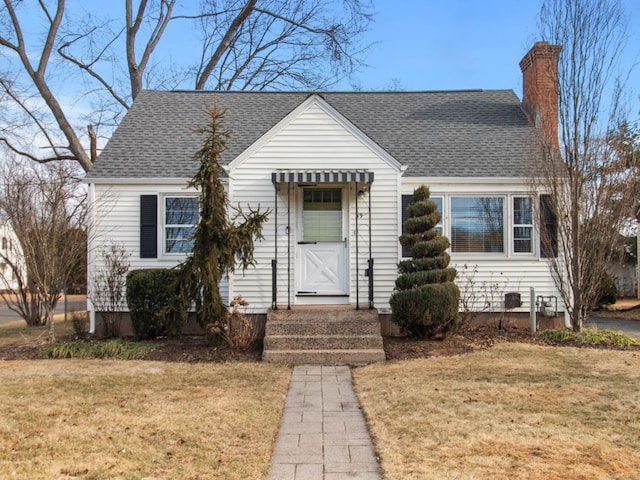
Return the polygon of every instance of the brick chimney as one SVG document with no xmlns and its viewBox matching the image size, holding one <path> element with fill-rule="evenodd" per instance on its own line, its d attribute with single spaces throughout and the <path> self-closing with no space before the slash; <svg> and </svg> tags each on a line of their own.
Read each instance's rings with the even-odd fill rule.
<svg viewBox="0 0 640 480">
<path fill-rule="evenodd" d="M 550 45 L 546 42 L 537 42 L 519 63 L 523 76 L 523 107 L 533 126 L 540 128 L 550 146 L 558 147 L 558 65 L 559 55 L 562 47 L 558 45 Z"/>
</svg>

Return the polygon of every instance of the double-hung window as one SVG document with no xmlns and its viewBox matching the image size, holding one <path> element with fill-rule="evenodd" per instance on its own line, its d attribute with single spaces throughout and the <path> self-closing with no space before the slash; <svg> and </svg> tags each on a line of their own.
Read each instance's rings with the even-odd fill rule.
<svg viewBox="0 0 640 480">
<path fill-rule="evenodd" d="M 193 236 L 199 216 L 199 204 L 198 197 L 192 196 L 166 196 L 164 199 L 164 254 L 179 254 L 190 253 L 193 248 Z"/>
<path fill-rule="evenodd" d="M 513 252 L 516 254 L 533 254 L 533 207 L 531 197 L 525 196 L 517 196 L 513 198 Z"/>
<path fill-rule="evenodd" d="M 453 253 L 505 253 L 504 230 L 504 197 L 481 196 L 479 197 L 451 197 L 451 249 Z"/>
</svg>

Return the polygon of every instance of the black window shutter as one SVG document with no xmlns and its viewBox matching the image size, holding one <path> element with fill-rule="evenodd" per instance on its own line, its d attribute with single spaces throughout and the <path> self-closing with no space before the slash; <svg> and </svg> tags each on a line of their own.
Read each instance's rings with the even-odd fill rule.
<svg viewBox="0 0 640 480">
<path fill-rule="evenodd" d="M 402 233 L 404 234 L 406 233 L 405 226 L 405 221 L 409 218 L 407 209 L 413 202 L 413 195 L 411 194 L 409 195 L 402 195 L 401 204 L 402 202 Z M 409 248 L 402 246 L 402 257 L 411 257 L 411 253 Z"/>
<path fill-rule="evenodd" d="M 157 258 L 157 236 L 158 232 L 157 223 L 157 195 L 140 195 L 140 258 Z"/>
<path fill-rule="evenodd" d="M 553 206 L 551 195 L 540 195 L 540 226 L 543 238 L 549 239 L 547 241 L 541 241 L 540 250 L 541 257 L 545 258 L 556 257 L 558 256 L 557 222 L 557 215 Z"/>
</svg>

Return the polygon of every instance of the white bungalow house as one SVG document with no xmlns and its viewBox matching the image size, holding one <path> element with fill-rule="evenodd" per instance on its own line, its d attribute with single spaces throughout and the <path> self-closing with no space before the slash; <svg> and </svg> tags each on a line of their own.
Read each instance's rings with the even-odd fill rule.
<svg viewBox="0 0 640 480">
<path fill-rule="evenodd" d="M 389 313 L 389 300 L 403 253 L 399 242 L 406 205 L 416 187 L 427 184 L 442 213 L 441 232 L 450 239 L 452 263 L 464 273 L 476 269 L 474 284 L 484 286 L 476 307 L 482 310 L 505 311 L 504 293 L 520 294 L 522 305 L 513 311 L 529 312 L 529 287 L 544 295 L 558 295 L 540 244 L 535 218 L 540 199 L 531 195 L 528 179 L 536 142 L 522 103 L 512 90 L 468 90 L 464 91 L 369 92 L 216 92 L 218 107 L 226 110 L 224 125 L 234 136 L 222 158 L 230 203 L 273 209 L 264 229 L 265 239 L 255 246 L 256 267 L 230 276 L 224 292 L 228 299 L 240 294 L 249 302 L 252 313 L 310 305 L 348 305 L 358 309 L 375 308 L 381 314 Z M 198 167 L 192 156 L 204 139 L 193 130 L 207 121 L 206 105 L 213 103 L 213 93 L 196 91 L 142 91 L 87 176 L 97 229 L 90 247 L 90 272 L 97 267 L 99 245 L 117 241 L 128 249 L 132 268 L 172 267 L 182 260 L 190 248 L 189 236 L 197 217 L 197 193 L 184 186 Z M 525 92 L 536 92 L 524 100 L 539 119 L 549 102 L 537 100 L 556 93 L 541 91 L 549 74 L 538 62 L 549 45 L 537 43 L 523 62 Z"/>
</svg>

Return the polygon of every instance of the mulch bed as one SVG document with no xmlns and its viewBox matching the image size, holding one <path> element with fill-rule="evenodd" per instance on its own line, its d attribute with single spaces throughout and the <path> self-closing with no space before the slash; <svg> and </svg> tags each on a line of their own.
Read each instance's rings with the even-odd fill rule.
<svg viewBox="0 0 640 480">
<path fill-rule="evenodd" d="M 486 327 L 471 329 L 442 340 L 422 340 L 404 337 L 384 337 L 384 347 L 387 360 L 400 360 L 465 354 L 478 350 L 490 348 L 498 342 L 519 342 L 542 345 L 573 346 L 588 348 L 598 348 L 621 349 L 616 347 L 598 346 L 594 347 L 564 342 L 555 342 L 544 340 L 526 330 L 498 330 Z M 213 348 L 206 345 L 202 336 L 193 336 L 186 335 L 176 338 L 168 338 L 157 340 L 159 347 L 145 356 L 144 360 L 193 363 L 216 362 L 260 362 L 262 351 L 262 342 L 256 342 L 251 350 L 246 352 L 232 351 L 226 344 Z M 0 359 L 5 360 L 43 359 L 42 350 L 43 344 L 41 341 L 0 347 Z M 629 347 L 628 349 L 640 351 L 640 347 Z M 74 340 L 71 338 L 62 340 Z"/>
</svg>

